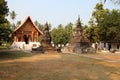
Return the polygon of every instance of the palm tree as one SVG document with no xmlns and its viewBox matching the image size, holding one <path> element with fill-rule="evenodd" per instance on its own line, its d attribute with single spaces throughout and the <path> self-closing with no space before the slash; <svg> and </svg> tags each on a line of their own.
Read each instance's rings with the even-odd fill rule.
<svg viewBox="0 0 120 80">
<path fill-rule="evenodd" d="M 17 13 L 16 15 L 15 11 L 11 11 L 10 13 L 10 17 L 13 21 L 13 27 L 15 30 L 15 26 L 14 21 L 16 17 Z"/>
<path fill-rule="evenodd" d="M 21 23 L 21 21 L 17 21 L 16 26 L 18 27 Z"/>
</svg>

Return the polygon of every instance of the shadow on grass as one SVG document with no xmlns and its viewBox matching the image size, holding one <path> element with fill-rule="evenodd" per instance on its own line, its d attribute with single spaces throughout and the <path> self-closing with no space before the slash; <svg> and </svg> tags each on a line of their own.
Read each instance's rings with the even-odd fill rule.
<svg viewBox="0 0 120 80">
<path fill-rule="evenodd" d="M 15 50 L 17 51 L 12 51 L 8 49 L 3 49 L 5 50 L 0 50 L 0 61 L 6 60 L 17 59 L 23 57 L 30 57 L 36 55 L 35 53 L 26 53 L 22 51 L 19 51 Z"/>
</svg>

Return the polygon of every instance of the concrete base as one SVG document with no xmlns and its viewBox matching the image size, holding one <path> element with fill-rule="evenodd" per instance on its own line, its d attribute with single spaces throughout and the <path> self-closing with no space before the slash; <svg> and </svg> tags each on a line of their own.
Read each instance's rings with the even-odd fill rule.
<svg viewBox="0 0 120 80">
<path fill-rule="evenodd" d="M 11 49 L 22 50 L 32 50 L 33 46 L 34 47 L 36 48 L 40 46 L 40 42 L 29 42 L 29 44 L 25 44 L 25 42 L 13 42 L 12 46 L 11 44 Z"/>
</svg>

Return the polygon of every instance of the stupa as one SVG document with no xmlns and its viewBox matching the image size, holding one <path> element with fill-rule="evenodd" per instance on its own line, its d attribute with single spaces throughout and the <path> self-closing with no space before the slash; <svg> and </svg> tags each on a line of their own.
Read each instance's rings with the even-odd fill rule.
<svg viewBox="0 0 120 80">
<path fill-rule="evenodd" d="M 51 42 L 51 35 L 50 35 L 48 23 L 47 24 L 46 22 L 45 27 L 43 31 L 42 39 L 41 46 L 39 48 L 33 49 L 33 52 L 37 52 L 41 53 L 42 51 L 42 53 L 50 51 L 56 51 L 56 49 L 52 47 Z"/>
<path fill-rule="evenodd" d="M 80 17 L 78 17 L 77 24 L 75 30 L 72 35 L 72 37 L 70 41 L 68 46 L 67 46 L 61 51 L 64 53 L 93 53 L 96 51 L 91 47 L 91 43 L 85 35 L 83 29 L 82 25 L 81 27 Z"/>
<path fill-rule="evenodd" d="M 45 28 L 43 32 L 42 41 L 42 46 L 44 49 L 44 51 L 55 51 L 55 48 L 52 47 L 51 40 L 51 35 L 50 35 L 48 23 L 46 23 L 45 26 Z"/>
</svg>

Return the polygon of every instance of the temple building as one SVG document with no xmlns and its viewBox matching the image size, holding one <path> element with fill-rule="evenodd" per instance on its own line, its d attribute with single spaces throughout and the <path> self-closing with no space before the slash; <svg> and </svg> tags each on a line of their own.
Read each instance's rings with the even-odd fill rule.
<svg viewBox="0 0 120 80">
<path fill-rule="evenodd" d="M 33 46 L 36 47 L 40 46 L 40 44 L 38 40 L 39 40 L 39 36 L 43 34 L 42 33 L 38 28 L 32 21 L 29 15 L 25 20 L 20 26 L 16 28 L 12 34 L 13 40 L 14 41 L 11 47 L 13 48 L 22 49 L 32 49 Z"/>
</svg>

